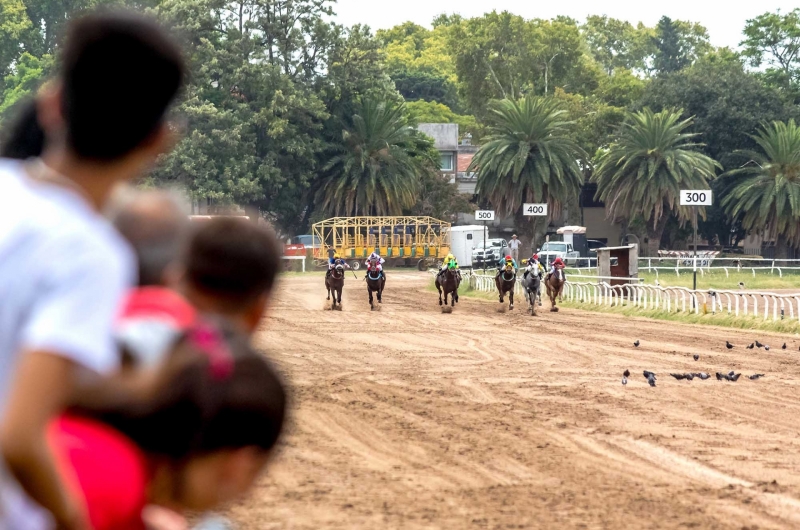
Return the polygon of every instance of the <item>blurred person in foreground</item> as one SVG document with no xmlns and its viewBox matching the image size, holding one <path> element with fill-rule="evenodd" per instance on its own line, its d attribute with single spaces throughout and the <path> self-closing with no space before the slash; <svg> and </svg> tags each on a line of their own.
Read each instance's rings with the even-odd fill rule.
<svg viewBox="0 0 800 530">
<path fill-rule="evenodd" d="M 65 492 L 44 437 L 47 424 L 71 402 L 83 373 L 109 373 L 117 368 L 119 356 L 112 336 L 112 326 L 121 298 L 135 277 L 133 254 L 125 243 L 98 213 L 115 185 L 139 176 L 173 143 L 164 115 L 182 83 L 183 65 L 179 50 L 155 23 L 138 15 L 111 13 L 88 15 L 71 23 L 62 52 L 58 77 L 36 99 L 36 115 L 44 137 L 41 158 L 25 162 L 0 159 L 0 189 L 6 205 L 0 211 L 0 360 L 0 527 L 17 530 L 46 528 L 89 529 L 83 510 Z"/>
<path fill-rule="evenodd" d="M 244 495 L 252 486 L 265 466 L 282 428 L 287 399 L 281 381 L 264 356 L 253 351 L 246 335 L 221 321 L 199 318 L 170 352 L 164 368 L 171 374 L 147 399 L 112 404 L 98 403 L 71 411 L 50 424 L 48 435 L 62 476 L 75 497 L 81 499 L 92 527 L 96 530 L 144 530 L 148 509 L 158 505 L 178 513 L 188 511 L 202 513 Z"/>
</svg>

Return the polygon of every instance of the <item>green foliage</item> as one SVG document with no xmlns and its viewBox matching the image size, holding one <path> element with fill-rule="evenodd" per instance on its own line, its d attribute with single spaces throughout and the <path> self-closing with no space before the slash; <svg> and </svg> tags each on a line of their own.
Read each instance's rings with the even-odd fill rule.
<svg viewBox="0 0 800 530">
<path fill-rule="evenodd" d="M 52 66 L 52 57 L 48 55 L 38 58 L 24 52 L 18 59 L 12 73 L 7 76 L 4 81 L 4 89 L 0 98 L 0 121 L 17 102 L 35 92 Z"/>
<path fill-rule="evenodd" d="M 676 72 L 688 66 L 711 49 L 708 39 L 707 31 L 702 25 L 681 21 L 674 21 L 665 16 L 659 20 L 653 40 L 653 44 L 655 48 L 653 60 L 653 69 L 658 73 L 665 73 Z"/>
<path fill-rule="evenodd" d="M 793 119 L 787 122 L 775 122 L 764 127 L 753 137 L 760 149 L 740 152 L 748 161 L 743 167 L 726 172 L 725 177 L 733 180 L 732 189 L 721 202 L 731 217 L 741 217 L 744 228 L 750 230 L 765 230 L 768 236 L 786 241 L 795 246 L 800 245 L 800 128 Z"/>
<path fill-rule="evenodd" d="M 652 52 L 652 30 L 640 23 L 635 27 L 629 22 L 602 16 L 593 15 L 586 18 L 586 22 L 581 28 L 592 55 L 597 62 L 603 67 L 609 76 L 617 69 L 645 71 L 646 66 L 645 60 Z"/>
<path fill-rule="evenodd" d="M 692 119 L 681 120 L 681 111 L 666 110 L 656 113 L 646 108 L 641 111 L 629 114 L 617 137 L 606 150 L 601 151 L 597 157 L 593 179 L 598 185 L 598 198 L 605 203 L 610 216 L 621 218 L 639 217 L 647 221 L 649 236 L 652 241 L 650 251 L 656 250 L 670 214 L 676 214 L 679 220 L 689 220 L 690 208 L 679 206 L 679 194 L 681 189 L 707 189 L 720 164 L 697 150 L 702 146 L 692 140 L 698 135 L 686 131 L 691 126 Z"/>
<path fill-rule="evenodd" d="M 775 85 L 788 88 L 799 80 L 800 64 L 800 7 L 785 14 L 777 13 L 766 13 L 747 21 L 744 31 L 745 38 L 740 44 L 743 48 L 743 55 L 749 60 L 751 65 L 758 68 L 766 65 L 765 78 Z"/>
<path fill-rule="evenodd" d="M 412 101 L 407 104 L 407 108 L 411 119 L 414 123 L 455 123 L 459 124 L 459 134 L 462 136 L 467 133 L 472 134 L 474 139 L 479 138 L 481 133 L 476 120 L 473 116 L 456 114 L 450 108 L 443 104 L 435 102 L 421 101 Z"/>
<path fill-rule="evenodd" d="M 328 162 L 323 168 L 324 178 L 320 181 L 316 196 L 317 205 L 325 214 L 335 216 L 376 215 L 399 215 L 403 209 L 413 205 L 417 196 L 420 172 L 425 170 L 425 162 L 433 166 L 438 160 L 431 151 L 432 143 L 407 125 L 405 105 L 369 99 L 364 99 L 349 126 L 342 133 L 342 144 L 336 147 Z"/>
<path fill-rule="evenodd" d="M 422 101 L 429 102 L 438 102 L 454 109 L 459 104 L 455 85 L 445 77 L 424 71 L 397 70 L 391 73 L 391 77 L 399 93 L 408 102 Z"/>
<path fill-rule="evenodd" d="M 476 192 L 489 200 L 502 215 L 516 215 L 523 202 L 549 202 L 550 218 L 559 216 L 562 205 L 576 197 L 583 182 L 583 175 L 578 160 L 586 160 L 586 155 L 572 137 L 574 123 L 569 121 L 567 112 L 557 99 L 529 96 L 519 100 L 501 100 L 490 103 L 490 121 L 487 137 L 473 159 L 470 169 L 477 172 L 477 183 Z"/>
</svg>

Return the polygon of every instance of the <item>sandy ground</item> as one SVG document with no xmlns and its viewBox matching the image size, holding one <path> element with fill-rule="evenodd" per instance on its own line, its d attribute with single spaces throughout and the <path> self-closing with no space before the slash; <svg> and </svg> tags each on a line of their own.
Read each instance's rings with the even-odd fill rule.
<svg viewBox="0 0 800 530">
<path fill-rule="evenodd" d="M 424 289 L 430 274 L 398 271 L 390 274 L 381 311 L 370 312 L 363 281 L 346 280 L 343 312 L 323 310 L 325 293 L 321 276 L 287 278 L 281 283 L 275 306 L 255 340 L 275 361 L 293 387 L 292 419 L 279 454 L 251 498 L 231 508 L 229 515 L 244 529 L 509 528 L 800 528 L 800 342 L 797 337 L 663 322 L 571 310 L 528 316 L 519 303 L 513 312 L 499 313 L 494 303 L 462 298 L 452 314 L 441 314 L 436 295 Z M 719 382 L 712 374 L 731 370 L 767 375 L 758 381 Z M 675 381 L 668 373 L 710 371 L 712 380 Z M 744 349 L 755 337 L 772 346 L 771 351 Z M 650 388 L 641 373 L 645 369 L 658 373 L 658 387 Z M 620 383 L 625 368 L 633 372 L 627 387 Z M 723 345 L 726 338 L 737 346 L 728 352 Z"/>
</svg>

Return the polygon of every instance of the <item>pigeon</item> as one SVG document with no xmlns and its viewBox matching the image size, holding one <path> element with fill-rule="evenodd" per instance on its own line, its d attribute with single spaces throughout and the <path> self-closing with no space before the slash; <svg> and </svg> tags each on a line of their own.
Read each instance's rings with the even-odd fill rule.
<svg viewBox="0 0 800 530">
<path fill-rule="evenodd" d="M 729 350 L 734 348 L 734 344 L 733 346 L 729 341 L 726 341 L 726 348 L 729 349 Z"/>
<path fill-rule="evenodd" d="M 740 289 L 744 289 L 745 285 L 744 282 L 739 282 L 738 286 L 739 286 Z"/>
<path fill-rule="evenodd" d="M 731 377 L 735 374 L 735 371 L 731 370 L 733 371 L 730 371 L 727 375 Z"/>
<path fill-rule="evenodd" d="M 622 381 L 621 379 L 622 385 L 627 385 L 627 377 L 625 376 L 623 376 Z"/>
<path fill-rule="evenodd" d="M 771 350 L 770 349 L 769 345 L 765 345 L 764 348 L 767 351 Z"/>
<path fill-rule="evenodd" d="M 765 376 L 765 374 L 754 374 L 747 377 L 751 380 L 756 380 L 760 378 Z"/>
<path fill-rule="evenodd" d="M 787 349 L 787 346 L 785 342 L 782 346 L 783 351 L 784 350 Z"/>
<path fill-rule="evenodd" d="M 652 372 L 646 370 L 644 371 L 643 372 L 643 376 L 648 379 L 651 377 L 654 379 L 656 378 L 656 374 Z"/>
<path fill-rule="evenodd" d="M 684 374 L 680 374 L 670 373 L 671 376 L 678 380 L 681 380 L 686 379 L 686 375 Z"/>
<path fill-rule="evenodd" d="M 694 353 L 693 358 L 695 361 L 699 360 L 699 355 Z"/>
<path fill-rule="evenodd" d="M 762 348 L 764 345 L 758 341 L 756 340 L 754 344 L 755 344 L 757 348 Z"/>
<path fill-rule="evenodd" d="M 748 347 L 747 345 L 747 349 L 754 349 L 755 346 L 754 343 L 751 343 Z"/>
<path fill-rule="evenodd" d="M 630 372 L 627 368 L 622 375 L 627 378 L 628 377 L 630 376 Z"/>
<path fill-rule="evenodd" d="M 695 375 L 691 373 L 687 373 L 686 375 L 685 373 L 685 378 L 690 381 L 693 380 L 694 376 Z"/>
<path fill-rule="evenodd" d="M 651 374 L 651 377 L 648 378 L 648 382 L 651 387 L 655 387 L 656 386 L 656 382 L 654 374 Z"/>
<path fill-rule="evenodd" d="M 722 376 L 724 375 L 716 371 L 716 379 L 718 380 L 722 380 L 723 378 L 728 376 Z"/>
<path fill-rule="evenodd" d="M 706 373 L 696 373 L 692 375 L 699 378 L 702 380 L 706 380 L 710 378 L 710 375 Z"/>
<path fill-rule="evenodd" d="M 729 381 L 731 381 L 736 382 L 742 374 L 740 373 L 730 376 L 729 377 Z"/>
<path fill-rule="evenodd" d="M 640 343 L 639 339 L 638 341 L 637 339 L 634 343 L 635 348 L 636 347 L 639 347 Z"/>
</svg>

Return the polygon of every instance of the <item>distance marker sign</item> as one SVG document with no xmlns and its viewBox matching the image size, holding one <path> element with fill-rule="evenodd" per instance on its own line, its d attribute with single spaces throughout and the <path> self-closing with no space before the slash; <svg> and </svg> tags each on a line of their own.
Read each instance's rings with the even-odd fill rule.
<svg viewBox="0 0 800 530">
<path fill-rule="evenodd" d="M 711 190 L 680 190 L 680 206 L 712 206 L 712 194 Z"/>
<path fill-rule="evenodd" d="M 523 207 L 523 216 L 548 216 L 548 203 L 524 203 L 522 209 Z"/>
<path fill-rule="evenodd" d="M 475 213 L 475 219 L 478 221 L 493 221 L 495 218 L 495 211 L 485 210 L 476 210 Z"/>
</svg>

